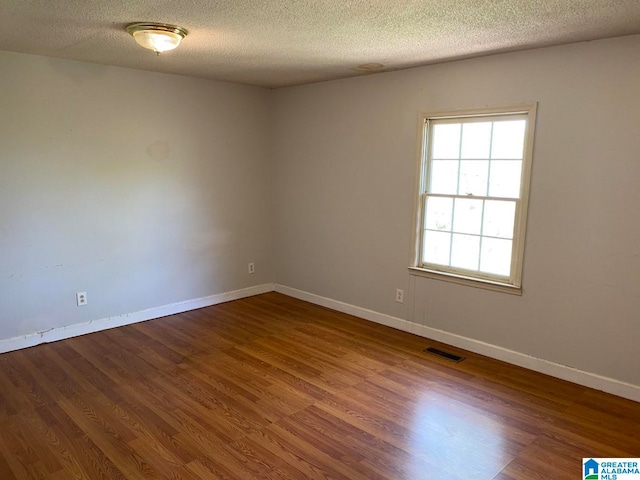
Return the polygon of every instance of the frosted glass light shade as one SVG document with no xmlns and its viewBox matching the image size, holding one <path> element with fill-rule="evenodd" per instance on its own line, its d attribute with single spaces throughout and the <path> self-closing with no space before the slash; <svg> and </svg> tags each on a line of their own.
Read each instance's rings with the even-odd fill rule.
<svg viewBox="0 0 640 480">
<path fill-rule="evenodd" d="M 180 45 L 181 41 L 188 33 L 185 29 L 177 26 L 165 24 L 141 23 L 130 24 L 126 28 L 127 32 L 131 34 L 139 45 L 145 48 L 152 50 L 158 54 L 167 51 L 175 49 Z"/>
</svg>

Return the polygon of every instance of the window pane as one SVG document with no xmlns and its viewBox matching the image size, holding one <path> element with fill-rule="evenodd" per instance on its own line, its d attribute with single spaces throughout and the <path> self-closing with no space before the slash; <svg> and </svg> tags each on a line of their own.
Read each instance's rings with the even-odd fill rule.
<svg viewBox="0 0 640 480">
<path fill-rule="evenodd" d="M 491 137 L 491 122 L 484 122 L 482 123 L 472 123 L 464 124 L 462 130 L 462 145 L 461 158 L 474 159 L 488 159 L 489 157 Z"/>
<path fill-rule="evenodd" d="M 489 160 L 462 160 L 460 163 L 460 170 L 459 195 L 466 195 L 471 194 L 479 196 L 486 196 L 487 192 L 488 168 L 489 164 Z"/>
<path fill-rule="evenodd" d="M 461 124 L 435 124 L 433 130 L 433 145 L 432 158 L 437 159 L 458 159 L 459 157 Z"/>
<path fill-rule="evenodd" d="M 515 120 L 511 121 L 505 121 L 495 122 L 493 128 L 493 137 L 491 158 L 498 159 L 522 159 L 523 157 L 525 128 L 526 124 L 525 120 Z"/>
<path fill-rule="evenodd" d="M 458 161 L 444 160 L 434 160 L 431 164 L 431 177 L 429 193 L 450 194 L 454 195 L 457 193 L 458 183 Z"/>
<path fill-rule="evenodd" d="M 471 270 L 478 270 L 479 252 L 480 237 L 467 235 L 453 234 L 451 258 L 451 266 Z"/>
<path fill-rule="evenodd" d="M 425 226 L 425 228 L 432 230 L 451 231 L 453 208 L 453 199 L 449 198 L 429 197 L 427 200 Z"/>
<path fill-rule="evenodd" d="M 480 234 L 481 230 L 483 200 L 457 199 L 456 198 L 455 203 L 453 231 L 459 233 Z"/>
<path fill-rule="evenodd" d="M 480 264 L 480 269 L 482 272 L 505 276 L 509 276 L 510 272 L 512 241 L 499 239 L 483 238 L 481 259 Z"/>
<path fill-rule="evenodd" d="M 520 194 L 520 189 L 522 161 L 492 161 L 490 169 L 489 196 L 519 198 Z"/>
<path fill-rule="evenodd" d="M 444 265 L 449 265 L 449 257 L 451 237 L 450 233 L 425 230 L 424 234 L 423 257 L 423 262 Z"/>
<path fill-rule="evenodd" d="M 510 239 L 513 238 L 513 234 L 515 214 L 515 202 L 507 201 L 486 201 L 484 206 L 483 229 L 483 235 L 506 238 Z"/>
</svg>

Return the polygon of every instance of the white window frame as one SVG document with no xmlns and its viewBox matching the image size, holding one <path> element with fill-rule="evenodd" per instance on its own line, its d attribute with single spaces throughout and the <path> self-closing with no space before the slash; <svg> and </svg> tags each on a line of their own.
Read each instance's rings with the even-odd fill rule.
<svg viewBox="0 0 640 480">
<path fill-rule="evenodd" d="M 419 139 L 414 212 L 414 228 L 412 234 L 412 252 L 409 270 L 414 275 L 518 295 L 522 295 L 522 277 L 532 162 L 537 103 L 529 103 L 520 105 L 442 112 L 424 113 L 420 114 L 419 127 Z M 429 155 L 430 141 L 429 134 L 433 121 L 478 121 L 485 117 L 513 116 L 518 115 L 525 118 L 527 123 L 525 132 L 520 191 L 520 195 L 516 202 L 511 264 L 511 272 L 508 278 L 490 275 L 479 272 L 470 272 L 447 266 L 421 263 L 425 214 L 425 208 L 430 171 L 430 160 Z M 486 199 L 490 198 L 470 195 L 464 198 Z"/>
</svg>

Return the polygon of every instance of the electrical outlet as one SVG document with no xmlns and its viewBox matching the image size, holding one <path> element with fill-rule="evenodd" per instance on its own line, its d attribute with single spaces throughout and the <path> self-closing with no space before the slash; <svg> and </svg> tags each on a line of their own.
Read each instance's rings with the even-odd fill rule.
<svg viewBox="0 0 640 480">
<path fill-rule="evenodd" d="M 250 274 L 254 274 L 255 272 L 255 264 L 253 262 L 249 262 L 251 263 L 248 263 L 248 273 Z"/>
<path fill-rule="evenodd" d="M 397 289 L 396 292 L 396 296 L 395 298 L 397 303 L 403 303 L 404 301 L 404 290 L 400 289 Z"/>
<path fill-rule="evenodd" d="M 85 292 L 77 292 L 76 294 L 77 306 L 82 306 L 87 305 L 88 302 L 87 297 L 87 293 Z"/>
</svg>

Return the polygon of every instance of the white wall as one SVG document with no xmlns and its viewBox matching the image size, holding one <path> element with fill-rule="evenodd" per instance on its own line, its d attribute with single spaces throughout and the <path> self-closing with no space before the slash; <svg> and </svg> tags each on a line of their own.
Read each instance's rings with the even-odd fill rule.
<svg viewBox="0 0 640 480">
<path fill-rule="evenodd" d="M 270 90 L 13 53 L 0 52 L 0 293 L 0 340 L 45 330 L 97 320 L 273 281 L 271 182 L 271 134 L 265 126 L 270 124 L 271 96 Z M 76 291 L 88 291 L 88 306 L 75 306 Z M 256 262 L 256 274 L 247 275 L 248 261 Z"/>
<path fill-rule="evenodd" d="M 640 185 L 640 36 L 629 37 L 500 55 L 365 77 L 277 90 L 275 156 L 277 160 L 275 189 L 277 280 L 280 284 L 611 378 L 640 385 Z M 539 101 L 522 297 L 411 276 L 408 272 L 418 132 L 418 112 L 503 105 Z M 394 302 L 395 288 L 406 290 L 405 305 Z"/>
</svg>

